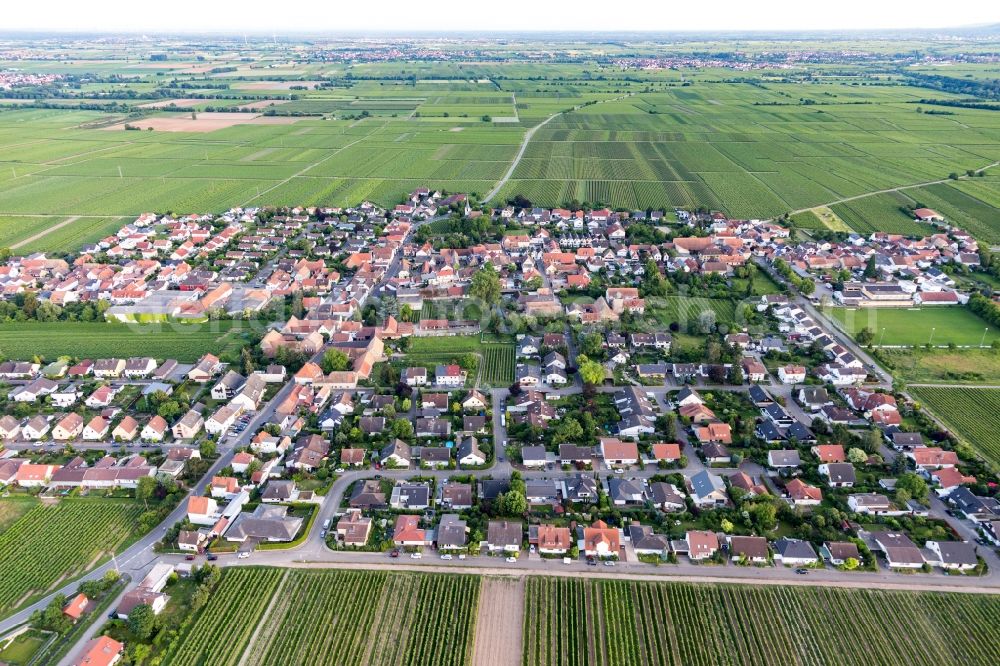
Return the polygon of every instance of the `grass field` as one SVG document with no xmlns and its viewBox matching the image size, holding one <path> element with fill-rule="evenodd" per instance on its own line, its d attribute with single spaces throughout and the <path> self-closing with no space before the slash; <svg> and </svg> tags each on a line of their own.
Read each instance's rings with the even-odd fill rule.
<svg viewBox="0 0 1000 666">
<path fill-rule="evenodd" d="M 1000 469 L 1000 389 L 968 387 L 934 387 L 921 386 L 909 388 L 914 396 L 921 401 L 959 436 L 967 442 L 997 469 Z"/>
<path fill-rule="evenodd" d="M 982 343 L 988 345 L 1000 338 L 1000 332 L 989 328 L 986 322 L 964 307 L 927 307 L 916 309 L 894 308 L 869 308 L 865 309 L 835 308 L 824 309 L 824 313 L 840 322 L 848 333 L 855 337 L 863 328 L 869 328 L 875 335 L 874 345 L 897 346 L 920 346 L 926 344 L 939 345 L 978 346 Z"/>
<path fill-rule="evenodd" d="M 730 586 L 528 577 L 525 607 L 523 655 L 524 666 L 670 664 L 689 666 L 817 664 L 871 664 L 909 666 L 992 662 L 1000 632 L 990 618 L 1000 611 L 1000 596 L 877 591 L 812 587 Z"/>
<path fill-rule="evenodd" d="M 1000 352 L 991 348 L 985 349 L 960 349 L 956 350 L 914 348 L 910 349 L 880 349 L 880 360 L 884 359 L 893 375 L 907 382 L 930 383 L 983 383 L 1000 385 Z"/>
<path fill-rule="evenodd" d="M 8 613 L 33 594 L 47 591 L 58 582 L 81 572 L 96 560 L 119 547 L 135 535 L 136 521 L 143 508 L 133 502 L 98 499 L 65 499 L 54 505 L 37 504 L 0 534 L 0 586 L 0 615 Z"/>
<path fill-rule="evenodd" d="M 478 577 L 455 575 L 431 575 L 377 571 L 315 571 L 241 567 L 226 569 L 218 590 L 166 656 L 164 663 L 171 666 L 220 666 L 282 664 L 301 666 L 319 666 L 327 664 L 406 666 L 469 664 L 480 582 Z"/>
<path fill-rule="evenodd" d="M 154 324 L 132 325 L 98 322 L 93 323 L 73 322 L 17 322 L 0 324 L 0 356 L 11 359 L 28 359 L 38 356 L 51 360 L 63 355 L 97 358 L 110 357 L 149 356 L 159 359 L 172 358 L 182 362 L 195 361 L 205 353 L 221 354 L 225 353 L 236 354 L 242 345 L 246 322 L 232 321 L 219 321 L 192 325 Z"/>
</svg>

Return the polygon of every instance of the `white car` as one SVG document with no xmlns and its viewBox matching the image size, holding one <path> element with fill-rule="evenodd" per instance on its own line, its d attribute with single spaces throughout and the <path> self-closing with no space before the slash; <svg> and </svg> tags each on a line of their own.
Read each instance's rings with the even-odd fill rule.
<svg viewBox="0 0 1000 666">
<path fill-rule="evenodd" d="M 458 558 L 460 559 L 458 560 L 464 560 L 466 559 L 466 555 L 464 554 L 459 554 Z"/>
<path fill-rule="evenodd" d="M 238 553 L 238 559 L 242 559 L 249 558 L 251 553 L 248 551 L 243 551 Z"/>
<path fill-rule="evenodd" d="M 344 468 L 336 468 L 335 471 L 335 473 L 339 474 L 343 474 L 345 472 Z"/>
<path fill-rule="evenodd" d="M 506 558 L 506 562 L 511 563 L 515 563 L 517 562 L 517 558 L 513 556 L 509 556 Z"/>
<path fill-rule="evenodd" d="M 448 554 L 444 554 L 440 556 L 440 559 L 443 560 L 449 561 L 453 559 L 452 555 Z"/>
<path fill-rule="evenodd" d="M 422 558 L 422 554 L 418 552 L 415 552 L 410 555 L 411 560 L 412 559 L 420 559 Z"/>
<path fill-rule="evenodd" d="M 615 566 L 615 562 L 611 560 L 608 560 L 604 562 L 604 566 L 609 567 L 613 567 Z"/>
</svg>

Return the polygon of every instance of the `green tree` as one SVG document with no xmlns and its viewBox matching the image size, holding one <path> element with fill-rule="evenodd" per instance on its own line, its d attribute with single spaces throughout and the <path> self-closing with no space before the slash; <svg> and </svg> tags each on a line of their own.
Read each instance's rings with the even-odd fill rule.
<svg viewBox="0 0 1000 666">
<path fill-rule="evenodd" d="M 211 458 L 215 457 L 217 448 L 215 442 L 208 440 L 204 440 L 199 447 L 199 451 L 202 458 Z"/>
<path fill-rule="evenodd" d="M 850 557 L 845 560 L 843 567 L 847 570 L 852 571 L 859 567 L 860 563 L 856 558 Z"/>
<path fill-rule="evenodd" d="M 875 336 L 873 331 L 868 327 L 863 327 L 856 335 L 856 339 L 859 344 L 863 346 L 867 346 L 873 343 Z"/>
<path fill-rule="evenodd" d="M 470 287 L 470 294 L 490 306 L 496 305 L 500 301 L 501 293 L 501 288 L 499 275 L 491 263 L 487 262 L 484 266 L 473 275 Z"/>
<path fill-rule="evenodd" d="M 584 355 L 578 355 L 578 371 L 582 381 L 586 384 L 593 386 L 601 384 L 604 380 L 605 374 L 603 366 L 599 363 L 591 360 Z"/>
<path fill-rule="evenodd" d="M 350 366 L 349 358 L 341 349 L 331 348 L 324 352 L 321 362 L 321 367 L 324 373 L 329 373 L 347 370 Z"/>
<path fill-rule="evenodd" d="M 412 437 L 414 432 L 412 423 L 408 419 L 399 418 L 392 422 L 392 431 L 394 436 L 401 439 L 408 439 Z"/>
<path fill-rule="evenodd" d="M 926 501 L 929 493 L 927 484 L 925 480 L 917 474 L 912 472 L 908 472 L 898 477 L 896 485 L 896 490 L 905 490 L 909 492 L 911 497 L 920 501 Z"/>
<path fill-rule="evenodd" d="M 138 480 L 136 488 L 136 499 L 142 501 L 146 509 L 148 510 L 148 501 L 153 498 L 153 497 L 158 485 L 156 480 L 153 477 L 145 476 Z"/>
<path fill-rule="evenodd" d="M 128 625 L 131 632 L 139 639 L 145 641 L 152 635 L 155 625 L 155 616 L 151 607 L 146 604 L 139 604 L 129 612 L 128 621 Z"/>
<path fill-rule="evenodd" d="M 847 458 L 849 462 L 857 465 L 866 463 L 869 455 L 861 449 L 852 446 L 847 453 Z"/>
<path fill-rule="evenodd" d="M 875 454 L 880 450 L 882 443 L 882 436 L 877 427 L 869 430 L 865 436 L 861 440 L 862 448 L 869 454 Z"/>
<path fill-rule="evenodd" d="M 528 505 L 525 495 L 519 491 L 515 490 L 510 490 L 499 497 L 498 508 L 503 515 L 510 516 L 519 516 L 524 514 L 527 510 Z"/>
<path fill-rule="evenodd" d="M 241 364 L 243 372 L 247 377 L 255 371 L 255 365 L 252 352 L 250 347 L 246 346 L 241 351 Z"/>
<path fill-rule="evenodd" d="M 567 416 L 559 420 L 559 422 L 553 430 L 552 439 L 552 444 L 559 444 L 569 442 L 578 442 L 584 437 L 584 431 L 579 421 L 575 418 Z"/>
<path fill-rule="evenodd" d="M 876 258 L 875 254 L 872 254 L 867 261 L 866 266 L 863 272 L 863 277 L 866 279 L 874 279 L 877 274 L 876 262 Z"/>
</svg>

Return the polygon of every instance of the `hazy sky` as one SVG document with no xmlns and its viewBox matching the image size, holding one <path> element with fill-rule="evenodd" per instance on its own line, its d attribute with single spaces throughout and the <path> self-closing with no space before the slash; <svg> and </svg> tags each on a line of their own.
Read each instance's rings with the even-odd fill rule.
<svg viewBox="0 0 1000 666">
<path fill-rule="evenodd" d="M 143 2 L 136 0 L 43 0 L 29 2 L 4 1 L 0 30 L 119 31 L 142 32 L 171 31 L 364 31 L 543 30 L 753 30 L 931 28 L 1000 22 L 1000 9 L 994 0 L 957 0 L 950 2 L 914 2 L 910 0 L 837 0 L 819 3 L 806 0 L 713 0 L 694 2 L 662 0 L 620 0 L 616 1 L 574 0 L 354 0 L 167 0 L 163 2 Z"/>
</svg>

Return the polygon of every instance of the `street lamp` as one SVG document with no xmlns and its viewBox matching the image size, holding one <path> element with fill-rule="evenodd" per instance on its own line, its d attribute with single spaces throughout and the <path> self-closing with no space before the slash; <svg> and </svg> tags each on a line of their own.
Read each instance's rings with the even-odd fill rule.
<svg viewBox="0 0 1000 666">
<path fill-rule="evenodd" d="M 936 330 L 936 327 L 932 327 L 928 342 L 928 346 L 932 343 L 933 337 Z"/>
<path fill-rule="evenodd" d="M 884 335 L 886 330 L 886 327 L 882 327 L 879 342 L 879 347 L 881 347 L 884 339 Z"/>
<path fill-rule="evenodd" d="M 983 347 L 985 342 L 985 337 L 989 329 L 987 327 L 985 328 L 984 329 L 984 333 L 982 337 L 980 347 Z"/>
</svg>

